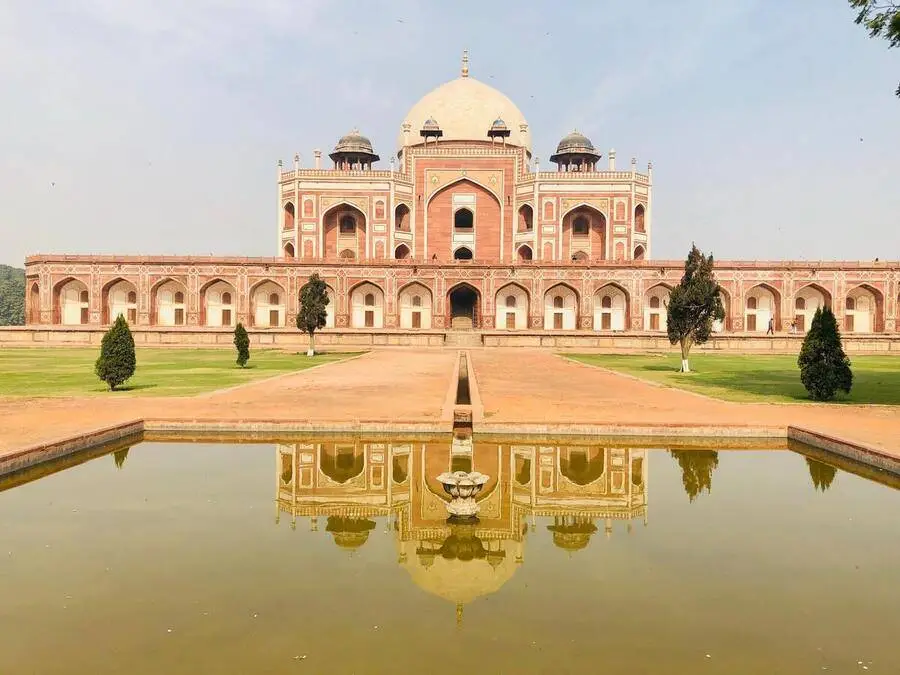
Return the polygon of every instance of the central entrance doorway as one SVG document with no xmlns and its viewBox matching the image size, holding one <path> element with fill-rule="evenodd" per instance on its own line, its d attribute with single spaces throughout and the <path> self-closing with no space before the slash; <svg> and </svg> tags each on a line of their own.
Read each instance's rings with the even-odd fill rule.
<svg viewBox="0 0 900 675">
<path fill-rule="evenodd" d="M 479 294 L 477 290 L 467 284 L 463 284 L 452 289 L 449 294 L 450 314 L 450 325 L 451 329 L 470 330 L 478 327 Z"/>
</svg>

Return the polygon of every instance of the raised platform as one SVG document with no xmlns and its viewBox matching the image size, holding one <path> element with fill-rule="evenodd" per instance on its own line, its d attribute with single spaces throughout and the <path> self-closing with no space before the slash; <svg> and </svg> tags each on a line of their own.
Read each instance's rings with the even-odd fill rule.
<svg viewBox="0 0 900 675">
<path fill-rule="evenodd" d="M 664 334 L 649 332 L 600 333 L 591 331 L 525 331 L 365 330 L 331 330 L 316 333 L 316 346 L 328 348 L 393 347 L 504 347 L 543 348 L 561 351 L 666 352 L 674 350 Z M 105 329 L 88 326 L 55 327 L 28 326 L 24 327 L 0 327 L 0 347 L 73 346 L 99 346 Z M 203 328 L 134 328 L 133 333 L 136 345 L 159 347 L 210 347 L 233 348 L 233 333 L 231 329 Z M 746 333 L 719 334 L 696 350 L 741 353 L 799 353 L 803 335 L 778 334 L 774 336 Z M 843 336 L 844 349 L 850 354 L 900 354 L 900 333 L 884 334 L 851 334 Z M 309 337 L 295 329 L 248 329 L 251 343 L 255 347 L 297 350 L 306 348 Z"/>
</svg>

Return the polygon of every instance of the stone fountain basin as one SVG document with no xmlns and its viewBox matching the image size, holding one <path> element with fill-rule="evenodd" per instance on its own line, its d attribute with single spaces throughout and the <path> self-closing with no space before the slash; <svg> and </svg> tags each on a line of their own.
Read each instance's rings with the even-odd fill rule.
<svg viewBox="0 0 900 675">
<path fill-rule="evenodd" d="M 446 472 L 439 475 L 437 479 L 442 485 L 445 492 L 453 498 L 469 498 L 480 491 L 489 478 L 487 475 L 476 472 L 468 472 L 458 471 L 456 472 Z"/>
</svg>

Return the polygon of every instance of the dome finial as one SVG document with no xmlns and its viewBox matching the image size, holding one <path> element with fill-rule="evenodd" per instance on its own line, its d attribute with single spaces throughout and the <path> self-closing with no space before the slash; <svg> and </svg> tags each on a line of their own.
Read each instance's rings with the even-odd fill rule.
<svg viewBox="0 0 900 675">
<path fill-rule="evenodd" d="M 468 50 L 464 48 L 462 58 L 461 77 L 467 78 L 469 73 L 469 61 Z"/>
</svg>

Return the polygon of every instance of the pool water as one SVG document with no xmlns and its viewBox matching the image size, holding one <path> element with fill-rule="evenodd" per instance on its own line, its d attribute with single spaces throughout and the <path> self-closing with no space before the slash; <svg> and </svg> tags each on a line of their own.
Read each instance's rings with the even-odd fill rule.
<svg viewBox="0 0 900 675">
<path fill-rule="evenodd" d="M 0 673 L 461 673 L 729 673 L 900 673 L 900 491 L 887 479 L 879 483 L 789 450 L 683 449 L 479 442 L 468 448 L 447 438 L 362 440 L 333 438 L 284 443 L 143 443 L 25 483 L 21 476 L 0 479 Z M 477 523 L 447 523 L 446 497 L 436 477 L 448 470 L 477 470 L 491 477 L 479 497 Z"/>
</svg>

